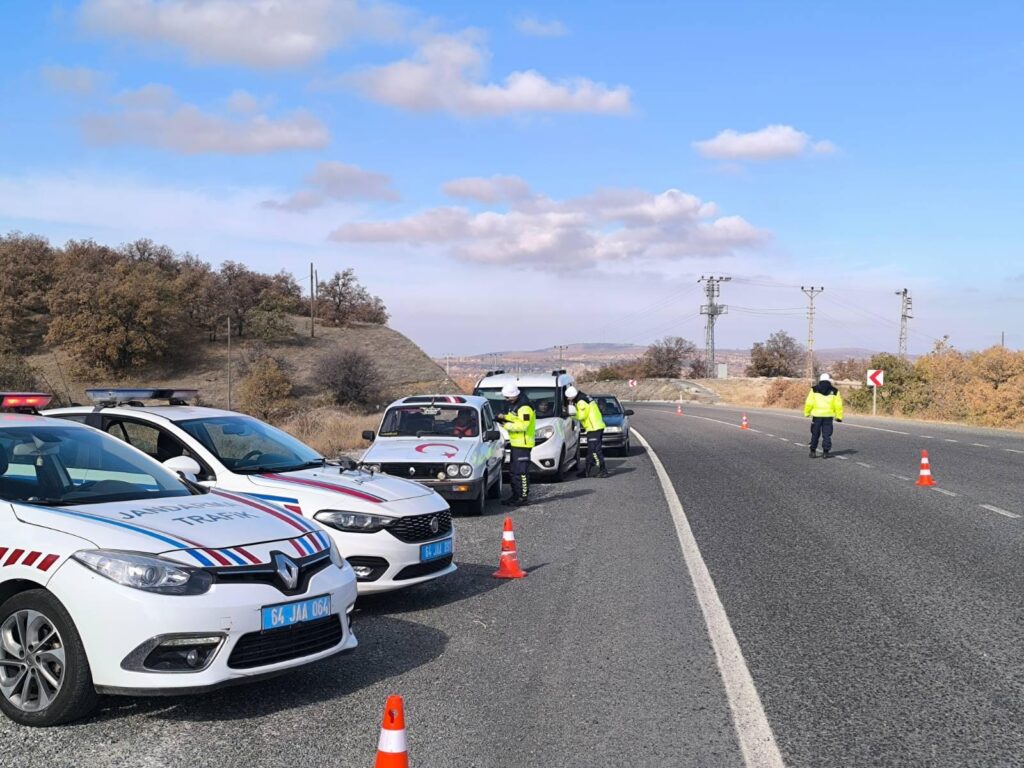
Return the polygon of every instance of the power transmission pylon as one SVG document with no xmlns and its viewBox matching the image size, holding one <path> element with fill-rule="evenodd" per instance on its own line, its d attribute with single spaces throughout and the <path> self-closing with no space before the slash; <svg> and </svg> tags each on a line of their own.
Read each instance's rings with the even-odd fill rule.
<svg viewBox="0 0 1024 768">
<path fill-rule="evenodd" d="M 907 287 L 894 294 L 901 297 L 901 313 L 900 332 L 898 352 L 900 359 L 906 359 L 907 355 L 908 337 L 908 320 L 913 318 L 912 311 L 912 298 Z"/>
<path fill-rule="evenodd" d="M 707 370 L 705 375 L 709 378 L 718 378 L 715 364 L 715 343 L 714 330 L 717 317 L 728 312 L 728 306 L 718 304 L 717 299 L 720 293 L 720 283 L 731 281 L 731 277 L 702 276 L 698 281 L 706 283 L 705 292 L 707 304 L 700 306 L 700 313 L 707 315 L 706 326 L 706 358 L 705 363 Z"/>
<path fill-rule="evenodd" d="M 808 378 L 813 378 L 814 374 L 814 324 L 815 312 L 814 303 L 816 295 L 824 291 L 824 287 L 816 287 L 812 286 L 808 287 L 801 286 L 801 290 L 808 296 L 808 330 L 806 374 Z"/>
<path fill-rule="evenodd" d="M 559 367 L 560 369 L 563 362 L 563 355 L 564 351 L 568 349 L 568 345 L 556 345 L 555 349 L 559 350 L 558 351 L 559 357 Z"/>
</svg>

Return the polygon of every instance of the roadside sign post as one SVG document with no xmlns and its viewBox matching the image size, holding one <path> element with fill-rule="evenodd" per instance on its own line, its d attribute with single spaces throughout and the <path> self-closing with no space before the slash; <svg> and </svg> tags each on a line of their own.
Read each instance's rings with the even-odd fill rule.
<svg viewBox="0 0 1024 768">
<path fill-rule="evenodd" d="M 872 416 L 875 416 L 877 412 L 877 392 L 879 388 L 883 386 L 884 380 L 884 370 L 878 369 L 869 369 L 867 372 L 867 385 L 871 387 L 873 392 L 872 403 Z"/>
</svg>

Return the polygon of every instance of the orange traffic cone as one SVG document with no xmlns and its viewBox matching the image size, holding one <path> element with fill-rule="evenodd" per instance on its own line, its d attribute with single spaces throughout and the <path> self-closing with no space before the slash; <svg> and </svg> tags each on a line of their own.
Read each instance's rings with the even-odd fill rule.
<svg viewBox="0 0 1024 768">
<path fill-rule="evenodd" d="M 748 430 L 749 428 L 747 417 L 745 413 L 742 416 L 741 424 L 740 428 L 743 430 Z"/>
<path fill-rule="evenodd" d="M 518 560 L 511 516 L 504 519 L 499 569 L 492 575 L 497 578 L 507 578 L 512 579 L 523 578 L 528 574 L 520 568 Z"/>
<path fill-rule="evenodd" d="M 681 403 L 677 404 L 676 413 L 677 416 L 682 416 L 683 414 Z"/>
<path fill-rule="evenodd" d="M 919 478 L 915 484 L 919 486 L 934 486 L 935 482 L 931 473 L 929 457 L 927 450 L 922 450 Z"/>
<path fill-rule="evenodd" d="M 388 697 L 385 707 L 375 763 L 375 768 L 409 768 L 404 717 L 403 699 L 399 696 L 393 695 Z"/>
</svg>

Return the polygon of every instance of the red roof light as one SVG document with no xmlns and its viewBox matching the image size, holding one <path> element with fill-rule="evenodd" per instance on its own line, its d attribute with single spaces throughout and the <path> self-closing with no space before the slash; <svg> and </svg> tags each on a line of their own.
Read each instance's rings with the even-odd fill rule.
<svg viewBox="0 0 1024 768">
<path fill-rule="evenodd" d="M 2 397 L 2 401 L 0 401 L 0 407 L 5 408 L 44 408 L 49 404 L 52 399 L 52 395 L 41 393 L 0 393 Z"/>
</svg>

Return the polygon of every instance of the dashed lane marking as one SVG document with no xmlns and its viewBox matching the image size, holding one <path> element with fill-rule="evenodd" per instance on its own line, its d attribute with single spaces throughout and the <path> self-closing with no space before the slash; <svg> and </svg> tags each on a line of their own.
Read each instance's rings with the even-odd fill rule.
<svg viewBox="0 0 1024 768">
<path fill-rule="evenodd" d="M 1020 450 L 1007 448 L 1005 448 L 1002 450 L 1009 452 L 1017 454 L 1024 454 L 1024 450 Z"/>
<path fill-rule="evenodd" d="M 921 435 L 920 437 L 924 439 L 935 439 L 935 437 L 930 435 Z"/>
<path fill-rule="evenodd" d="M 858 461 L 856 464 L 863 467 L 868 468 L 872 468 L 872 465 L 871 465 L 867 463 Z"/>
<path fill-rule="evenodd" d="M 637 430 L 632 431 L 645 449 L 657 474 L 672 516 L 682 551 L 706 624 L 729 704 L 738 741 L 746 768 L 786 768 L 750 672 L 691 528 L 681 503 L 665 468 L 647 440 Z"/>
<path fill-rule="evenodd" d="M 984 509 L 991 511 L 1009 518 L 1016 519 L 1020 518 L 1022 515 L 1012 512 L 1011 512 L 993 505 L 985 504 L 980 504 L 979 506 Z"/>
<path fill-rule="evenodd" d="M 891 476 L 904 481 L 908 481 L 912 480 L 912 478 L 905 476 L 897 474 L 892 473 Z"/>
<path fill-rule="evenodd" d="M 937 487 L 933 487 L 932 490 L 936 492 L 941 493 L 948 496 L 955 497 L 959 494 Z"/>
<path fill-rule="evenodd" d="M 975 447 L 987 448 L 991 447 L 985 444 L 975 443 L 970 444 Z"/>
<path fill-rule="evenodd" d="M 955 439 L 945 438 L 944 440 L 945 442 L 954 443 L 958 443 L 959 441 Z"/>
</svg>

